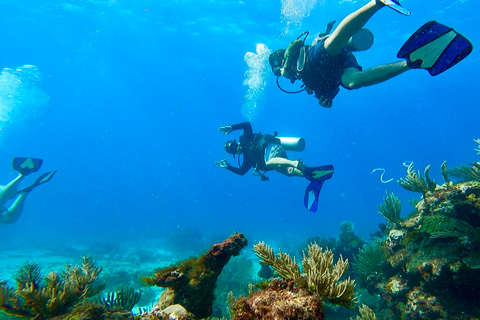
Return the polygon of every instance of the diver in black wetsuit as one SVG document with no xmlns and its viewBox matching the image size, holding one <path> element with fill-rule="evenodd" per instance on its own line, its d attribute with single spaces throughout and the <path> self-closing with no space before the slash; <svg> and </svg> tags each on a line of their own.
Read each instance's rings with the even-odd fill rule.
<svg viewBox="0 0 480 320">
<path fill-rule="evenodd" d="M 227 160 L 215 161 L 217 167 L 226 169 L 239 175 L 243 175 L 254 167 L 252 174 L 260 176 L 262 181 L 270 180 L 263 174 L 267 171 L 275 170 L 289 177 L 293 176 L 304 177 L 310 181 L 305 193 L 304 204 L 307 209 L 313 212 L 317 210 L 320 191 L 324 182 L 333 176 L 334 169 L 332 165 L 327 165 L 316 167 L 309 167 L 304 165 L 302 161 L 298 160 L 293 161 L 288 159 L 285 149 L 297 151 L 303 151 L 306 142 L 301 138 L 285 138 L 272 135 L 258 133 L 254 135 L 250 122 L 246 122 L 230 126 L 221 126 L 218 130 L 228 134 L 236 130 L 243 129 L 244 131 L 238 142 L 234 140 L 225 142 L 225 150 L 234 156 L 237 154 L 243 154 L 243 161 L 239 168 L 228 165 Z"/>
<path fill-rule="evenodd" d="M 298 160 L 293 161 L 288 159 L 285 149 L 281 144 L 281 140 L 275 136 L 261 133 L 253 134 L 251 123 L 247 122 L 242 123 L 230 126 L 221 126 L 218 130 L 228 134 L 236 130 L 244 129 L 244 133 L 240 137 L 238 142 L 235 140 L 225 142 L 225 150 L 229 153 L 234 155 L 239 154 L 243 154 L 243 162 L 239 168 L 229 165 L 226 160 L 216 161 L 215 163 L 217 167 L 226 169 L 240 175 L 243 175 L 254 167 L 253 175 L 259 175 L 264 180 L 269 180 L 263 173 L 267 171 L 275 170 L 287 176 L 295 176 L 304 177 L 303 171 L 305 166 Z"/>
<path fill-rule="evenodd" d="M 314 93 L 320 105 L 330 108 L 334 98 L 339 91 L 340 86 L 349 89 L 355 89 L 380 83 L 399 75 L 411 69 L 417 67 L 405 61 L 401 61 L 382 65 L 365 70 L 358 64 L 351 51 L 346 48 L 351 37 L 357 33 L 376 12 L 386 5 L 392 4 L 400 7 L 398 0 L 370 0 L 368 3 L 346 17 L 332 33 L 323 37 L 312 46 L 304 46 L 300 39 L 293 41 L 287 50 L 281 49 L 277 50 L 270 55 L 269 62 L 275 75 L 287 77 L 292 82 L 299 79 L 304 82 L 306 91 L 310 94 Z M 302 71 L 298 71 L 298 64 L 301 60 Z M 305 47 L 305 51 L 301 51 L 301 47 Z"/>
</svg>

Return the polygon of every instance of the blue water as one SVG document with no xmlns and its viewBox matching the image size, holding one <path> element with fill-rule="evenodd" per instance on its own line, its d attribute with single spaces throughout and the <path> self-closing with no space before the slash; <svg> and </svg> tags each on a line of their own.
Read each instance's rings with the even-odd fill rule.
<svg viewBox="0 0 480 320">
<path fill-rule="evenodd" d="M 0 225 L 2 248 L 28 247 L 38 244 L 60 245 L 97 240 L 109 242 L 174 237 L 186 240 L 192 234 L 200 234 L 209 245 L 236 232 L 243 232 L 250 242 L 265 241 L 284 248 L 305 241 L 308 236 L 338 236 L 340 221 L 349 220 L 355 224 L 355 233 L 367 239 L 384 219 L 376 210 L 387 190 L 396 194 L 403 200 L 402 214 L 406 216 L 411 209 L 407 201 L 420 196 L 400 188 L 395 181 L 406 175 L 405 161 L 413 161 L 418 171 L 432 165 L 431 174 L 441 185 L 440 165 L 445 159 L 449 166 L 478 161 L 473 140 L 480 137 L 478 74 L 480 63 L 478 50 L 452 69 L 434 78 L 422 70 L 413 70 L 385 83 L 355 91 L 342 90 L 331 109 L 320 107 L 314 98 L 306 94 L 288 95 L 277 89 L 273 75 L 269 75 L 251 120 L 254 131 L 305 138 L 307 144 L 304 153 L 289 152 L 290 159 L 301 158 L 308 165 L 334 164 L 334 177 L 323 185 L 318 213 L 308 212 L 303 205 L 304 191 L 308 183 L 305 179 L 289 178 L 274 172 L 268 174 L 270 181 L 264 182 L 248 173 L 242 177 L 215 167 L 214 161 L 226 159 L 233 165 L 237 162 L 223 150 L 223 142 L 238 137 L 237 131 L 228 137 L 217 131 L 217 127 L 247 121 L 242 112 L 248 87 L 242 84 L 248 67 L 243 57 L 260 43 L 273 50 L 283 47 L 303 31 L 323 32 L 328 21 L 341 19 L 367 1 L 313 1 L 313 10 L 288 26 L 281 14 L 282 2 L 269 0 L 97 1 L 0 1 L 0 67 L 3 71 L 0 84 L 0 184 L 6 184 L 17 175 L 11 168 L 11 158 L 18 156 L 43 158 L 43 168 L 25 180 L 25 185 L 33 182 L 39 173 L 59 169 L 53 179 L 30 193 L 22 217 L 13 225 Z M 405 0 L 404 5 L 414 13 L 408 18 L 385 7 L 366 25 L 375 35 L 375 43 L 370 50 L 355 55 L 364 68 L 397 60 L 396 53 L 408 36 L 424 23 L 433 19 L 454 27 L 476 44 L 480 43 L 478 18 L 479 4 L 472 0 L 422 2 Z M 380 181 L 380 170 L 371 174 L 374 168 L 384 168 L 386 184 Z"/>
</svg>

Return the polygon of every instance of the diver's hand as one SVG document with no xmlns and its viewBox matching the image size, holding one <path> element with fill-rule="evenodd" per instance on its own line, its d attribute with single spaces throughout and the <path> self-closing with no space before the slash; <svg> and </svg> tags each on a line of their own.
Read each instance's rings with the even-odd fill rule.
<svg viewBox="0 0 480 320">
<path fill-rule="evenodd" d="M 319 104 L 324 107 L 328 108 L 332 107 L 333 101 L 329 99 L 324 96 L 321 96 L 317 99 L 319 100 Z"/>
<path fill-rule="evenodd" d="M 222 126 L 218 128 L 218 131 L 221 131 L 225 133 L 226 134 L 230 134 L 233 130 L 232 126 Z"/>
<path fill-rule="evenodd" d="M 219 168 L 228 168 L 229 165 L 226 160 L 222 160 L 220 161 L 215 161 L 215 165 Z"/>
</svg>

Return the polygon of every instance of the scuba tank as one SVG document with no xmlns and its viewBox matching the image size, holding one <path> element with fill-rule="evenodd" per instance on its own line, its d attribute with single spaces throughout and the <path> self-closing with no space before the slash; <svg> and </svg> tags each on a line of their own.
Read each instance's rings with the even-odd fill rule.
<svg viewBox="0 0 480 320">
<path fill-rule="evenodd" d="M 275 137 L 280 140 L 280 144 L 285 150 L 292 151 L 303 151 L 305 148 L 305 141 L 303 138 L 291 137 Z"/>
<path fill-rule="evenodd" d="M 362 28 L 350 38 L 346 46 L 346 48 L 350 51 L 354 52 L 359 51 L 363 51 L 367 50 L 373 45 L 374 41 L 374 36 L 372 32 L 368 29 L 364 28 Z"/>
<path fill-rule="evenodd" d="M 351 52 L 364 51 L 369 49 L 373 45 L 374 41 L 374 35 L 370 30 L 366 28 L 362 28 L 350 38 L 345 48 Z M 334 25 L 336 21 L 332 21 L 327 24 L 326 32 L 318 34 L 312 42 L 312 46 L 324 39 L 330 35 Z"/>
</svg>

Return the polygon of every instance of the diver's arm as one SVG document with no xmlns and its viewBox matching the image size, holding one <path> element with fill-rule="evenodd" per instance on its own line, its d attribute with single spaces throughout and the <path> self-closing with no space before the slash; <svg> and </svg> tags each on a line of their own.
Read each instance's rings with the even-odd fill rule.
<svg viewBox="0 0 480 320">
<path fill-rule="evenodd" d="M 233 131 L 243 129 L 244 131 L 244 135 L 248 136 L 253 134 L 252 126 L 251 126 L 250 122 L 245 122 L 241 123 L 234 125 L 231 126 L 232 130 Z"/>
<path fill-rule="evenodd" d="M 234 167 L 228 164 L 229 165 L 225 168 L 228 170 L 239 175 L 243 175 L 250 170 L 251 166 L 247 164 L 244 162 L 240 168 Z"/>
</svg>

